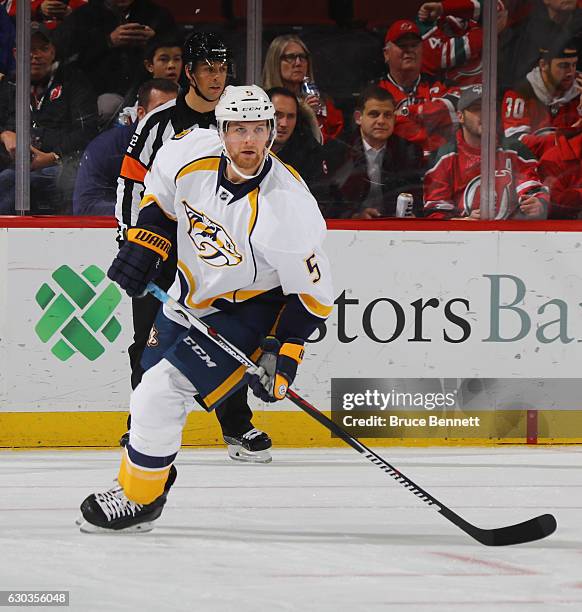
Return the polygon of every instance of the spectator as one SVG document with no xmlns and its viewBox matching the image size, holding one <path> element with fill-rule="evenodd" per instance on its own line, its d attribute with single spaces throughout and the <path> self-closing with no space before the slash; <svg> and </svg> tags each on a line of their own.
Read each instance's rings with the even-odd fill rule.
<svg viewBox="0 0 582 612">
<path fill-rule="evenodd" d="M 15 67 L 14 55 L 15 41 L 15 28 L 13 22 L 7 15 L 4 7 L 0 5 L 0 81 L 7 75 L 12 75 Z"/>
<path fill-rule="evenodd" d="M 130 125 L 109 129 L 98 136 L 89 144 L 82 157 L 77 175 L 73 200 L 73 215 L 97 215 L 114 216 L 117 196 L 117 182 L 123 159 L 137 124 Z M 174 80 L 158 78 L 147 81 L 139 88 L 136 115 L 139 120 L 156 108 L 177 97 L 179 89 Z"/>
<path fill-rule="evenodd" d="M 303 120 L 299 113 L 299 107 L 297 98 L 291 91 L 285 88 L 272 88 L 267 92 L 275 108 L 275 114 L 277 134 L 271 150 L 284 162 L 296 170 L 301 176 L 310 188 L 321 179 L 324 165 L 322 147 L 315 139 L 310 129 L 303 124 Z"/>
<path fill-rule="evenodd" d="M 50 29 L 54 28 L 76 9 L 86 4 L 89 0 L 29 0 L 31 8 L 31 16 L 33 21 L 42 22 Z M 9 16 L 15 18 L 16 14 L 17 0 L 0 0 L 0 5 L 4 5 Z"/>
<path fill-rule="evenodd" d="M 37 21 L 43 21 L 49 30 L 55 28 L 76 9 L 87 4 L 88 0 L 32 0 L 31 4 L 32 12 L 32 18 Z"/>
<path fill-rule="evenodd" d="M 504 56 L 503 77 L 503 88 L 519 83 L 537 64 L 539 57 L 539 50 L 551 44 L 556 48 L 563 48 L 568 41 L 575 40 L 575 45 L 580 59 L 582 50 L 582 10 L 577 7 L 577 0 L 540 0 L 535 5 L 529 16 L 513 29 L 514 37 L 507 52 Z"/>
<path fill-rule="evenodd" d="M 73 190 L 74 180 L 80 154 L 97 130 L 97 111 L 91 86 L 79 71 L 59 66 L 55 61 L 55 48 L 51 40 L 51 31 L 43 24 L 33 22 L 31 30 L 31 157 L 31 212 L 64 212 Z M 14 212 L 14 196 L 15 172 L 13 168 L 6 168 L 0 174 L 0 214 L 10 214 Z M 12 159 L 14 159 L 16 144 L 15 105 L 13 99 L 5 129 L 0 135 L 0 139 Z"/>
<path fill-rule="evenodd" d="M 481 5 L 469 0 L 444 0 L 440 2 L 426 2 L 420 8 L 418 14 L 418 24 L 423 38 L 423 59 L 421 68 L 423 72 L 441 80 L 462 87 L 482 82 L 482 57 L 483 35 Z M 508 13 L 502 1 L 497 0 L 497 30 L 500 35 L 508 24 Z"/>
<path fill-rule="evenodd" d="M 15 86 L 5 78 L 0 80 L 0 136 L 3 132 L 8 131 L 10 118 L 11 109 L 14 105 Z M 11 158 L 6 149 L 0 140 L 0 171 L 1 171 L 9 167 L 13 163 Z"/>
<path fill-rule="evenodd" d="M 168 79 L 177 84 L 181 78 L 183 65 L 182 54 L 182 42 L 176 37 L 168 33 L 168 35 L 156 36 L 146 44 L 144 56 L 144 76 L 142 83 L 149 78 L 156 79 Z M 131 106 L 125 106 L 119 115 L 118 122 L 122 125 L 132 124 L 136 121 L 138 104 L 137 99 L 137 92 L 139 88 L 135 88 L 126 94 L 125 101 L 135 103 Z"/>
<path fill-rule="evenodd" d="M 545 183 L 550 189 L 550 197 L 551 201 L 548 218 L 553 219 L 575 219 L 580 218 L 582 211 L 582 134 L 578 134 L 569 138 L 563 134 L 558 136 L 557 144 L 546 151 L 540 161 L 539 172 Z"/>
<path fill-rule="evenodd" d="M 142 66 L 144 45 L 157 34 L 161 34 L 173 29 L 174 23 L 168 10 L 155 4 L 150 0 L 89 0 L 88 4 L 74 11 L 55 31 L 55 41 L 60 57 L 63 61 L 75 60 L 90 80 L 98 97 L 98 107 L 102 124 L 120 108 L 126 93 L 131 87 Z"/>
<path fill-rule="evenodd" d="M 537 67 L 533 69 L 519 86 L 505 93 L 502 105 L 502 120 L 505 137 L 518 137 L 539 159 L 547 149 L 555 145 L 557 131 L 570 128 L 579 121 L 580 87 L 576 80 L 576 67 L 578 60 L 578 52 L 574 44 L 569 43 L 564 47 L 552 50 L 543 49 Z"/>
<path fill-rule="evenodd" d="M 387 69 L 386 77 L 380 80 L 378 85 L 391 93 L 396 103 L 396 119 L 395 134 L 401 137 L 421 145 L 426 152 L 435 150 L 451 138 L 452 128 L 456 122 L 455 109 L 456 97 L 441 83 L 428 75 L 420 73 L 423 56 L 422 41 L 419 28 L 414 22 L 407 20 L 399 20 L 392 24 L 388 30 L 385 38 L 384 57 Z"/>
<path fill-rule="evenodd" d="M 438 219 L 480 219 L 480 195 L 481 179 L 480 175 L 482 126 L 481 121 L 481 108 L 482 88 L 479 84 L 462 90 L 458 106 L 458 114 L 461 127 L 457 132 L 455 141 L 438 149 L 432 168 L 426 172 L 424 188 L 426 216 Z M 510 140 L 503 139 L 498 146 L 496 156 L 496 194 L 495 219 L 523 218 L 536 219 L 545 217 L 548 197 L 547 191 L 538 178 L 536 159 L 527 148 L 516 139 Z"/>
<path fill-rule="evenodd" d="M 354 119 L 358 129 L 347 144 L 338 139 L 325 145 L 325 157 L 329 170 L 327 189 L 318 197 L 325 217 L 368 219 L 395 216 L 397 196 L 403 191 L 413 194 L 416 211 L 422 211 L 422 176 L 424 171 L 423 152 L 420 146 L 395 135 L 395 102 L 393 96 L 384 89 L 371 84 L 360 94 L 354 115 Z"/>
<path fill-rule="evenodd" d="M 316 118 L 320 133 L 315 132 L 314 135 L 319 142 L 324 143 L 335 138 L 341 133 L 344 124 L 342 113 L 334 105 L 330 98 L 324 95 L 305 95 L 302 91 L 302 85 L 306 76 L 311 82 L 315 82 L 310 53 L 305 44 L 300 38 L 292 34 L 277 36 L 271 43 L 268 49 L 262 74 L 263 86 L 265 90 L 275 87 L 285 87 L 294 93 L 301 102 L 300 111 L 308 124 L 313 124 L 313 114 Z"/>
</svg>

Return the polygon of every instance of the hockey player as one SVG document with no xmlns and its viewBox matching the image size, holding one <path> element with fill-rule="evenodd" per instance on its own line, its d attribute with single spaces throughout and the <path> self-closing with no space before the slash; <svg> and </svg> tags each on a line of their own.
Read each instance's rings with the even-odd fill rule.
<svg viewBox="0 0 582 612">
<path fill-rule="evenodd" d="M 162 148 L 146 180 L 146 188 L 136 226 L 132 228 L 107 274 L 132 296 L 142 295 L 149 281 L 156 278 L 161 261 L 177 243 L 179 267 L 169 295 L 190 309 L 257 362 L 257 367 L 245 373 L 245 368 L 203 334 L 185 324 L 182 318 L 164 307 L 156 318 L 156 345 L 145 350 L 144 361 L 149 366 L 130 400 L 132 420 L 129 443 L 124 451 L 116 486 L 106 492 L 89 495 L 82 504 L 82 532 L 110 530 L 148 531 L 159 516 L 176 473 L 173 467 L 187 413 L 194 408 L 193 396 L 210 411 L 244 383 L 245 374 L 255 395 L 268 402 L 283 399 L 302 359 L 304 342 L 330 313 L 333 298 L 329 264 L 322 247 L 326 227 L 317 204 L 300 176 L 268 152 L 275 137 L 273 106 L 264 91 L 256 86 L 227 87 L 216 109 L 219 130 L 195 130 L 175 137 Z"/>
<path fill-rule="evenodd" d="M 214 109 L 225 87 L 231 54 L 222 40 L 214 33 L 195 33 L 186 40 L 183 51 L 185 74 L 190 86 L 175 100 L 161 107 L 144 119 L 138 127 L 125 157 L 119 179 L 116 215 L 122 234 L 136 223 L 144 187 L 143 183 L 146 172 L 151 167 L 162 144 L 177 134 L 194 127 L 208 128 L 217 126 Z M 267 449 L 272 445 L 268 435 L 255 429 L 251 423 L 252 413 L 248 405 L 246 387 L 243 387 L 216 410 L 230 457 L 236 460 L 266 462 L 271 461 Z M 141 358 L 160 305 L 153 296 L 149 295 L 132 300 L 134 328 L 134 341 L 128 350 L 132 372 L 132 389 L 137 386 L 143 373 Z M 158 281 L 162 289 L 167 289 L 174 280 L 176 268 L 175 248 L 162 267 L 162 273 Z M 127 443 L 127 433 L 121 443 Z M 252 437 L 244 436 L 251 431 Z M 155 339 L 155 328 L 152 333 Z"/>
</svg>

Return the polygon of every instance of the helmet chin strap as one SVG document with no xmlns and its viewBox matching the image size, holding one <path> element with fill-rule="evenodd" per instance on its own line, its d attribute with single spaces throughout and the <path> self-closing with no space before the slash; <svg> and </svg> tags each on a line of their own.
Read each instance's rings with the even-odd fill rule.
<svg viewBox="0 0 582 612">
<path fill-rule="evenodd" d="M 225 148 L 224 153 L 225 157 L 235 173 L 245 180 L 249 180 L 254 178 L 259 175 L 263 168 L 266 162 L 268 152 L 266 149 L 264 155 L 263 160 L 255 174 L 249 175 L 244 174 L 236 165 L 233 161 L 228 155 Z"/>
<path fill-rule="evenodd" d="M 229 155 L 224 141 L 222 127 L 219 130 L 219 136 L 223 146 L 223 154 L 235 173 L 246 181 L 257 177 L 261 173 L 263 169 L 276 136 L 276 130 L 273 126 L 271 130 L 271 137 L 267 145 L 265 146 L 263 160 L 255 173 L 251 175 L 244 174 L 236 165 Z"/>
<path fill-rule="evenodd" d="M 216 100 L 213 100 L 208 98 L 202 93 L 197 84 L 196 79 L 193 74 L 192 69 L 189 70 L 191 80 L 190 85 L 194 90 L 197 96 L 198 96 L 207 102 L 212 103 L 216 102 Z"/>
</svg>

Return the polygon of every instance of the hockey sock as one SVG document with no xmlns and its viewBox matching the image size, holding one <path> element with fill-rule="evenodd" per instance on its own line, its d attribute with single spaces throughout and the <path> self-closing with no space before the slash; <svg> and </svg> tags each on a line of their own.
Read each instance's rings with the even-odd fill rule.
<svg viewBox="0 0 582 612">
<path fill-rule="evenodd" d="M 118 481 L 123 488 L 125 494 L 128 499 L 134 502 L 144 505 L 151 503 L 164 493 L 164 487 L 168 478 L 171 466 L 168 466 L 161 469 L 151 469 L 138 466 L 132 463 L 128 456 L 127 451 L 124 451 L 118 477 Z"/>
</svg>

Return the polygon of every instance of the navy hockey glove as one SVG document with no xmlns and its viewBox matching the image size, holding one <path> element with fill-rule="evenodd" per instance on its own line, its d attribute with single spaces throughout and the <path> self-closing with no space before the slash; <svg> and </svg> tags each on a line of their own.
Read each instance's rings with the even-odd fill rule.
<svg viewBox="0 0 582 612">
<path fill-rule="evenodd" d="M 263 353 L 259 359 L 256 366 L 248 369 L 246 375 L 247 381 L 255 396 L 266 402 L 274 402 L 284 398 L 288 388 L 292 383 L 296 375 L 298 367 L 302 361 L 304 353 L 303 340 L 297 339 L 288 339 L 283 345 L 274 337 L 268 336 L 262 341 L 261 348 Z"/>
<path fill-rule="evenodd" d="M 109 268 L 107 275 L 124 289 L 130 297 L 140 297 L 145 295 L 148 282 L 156 279 L 161 270 L 161 263 L 166 260 L 171 249 L 172 244 L 164 231 L 154 226 L 128 228 L 125 241 L 120 248 L 116 257 Z"/>
</svg>

